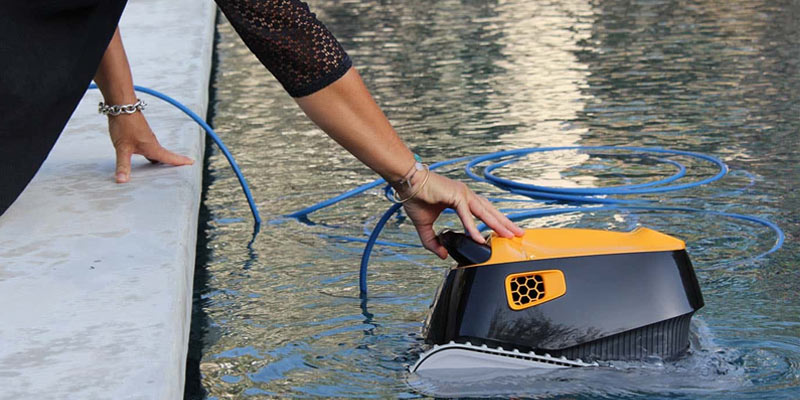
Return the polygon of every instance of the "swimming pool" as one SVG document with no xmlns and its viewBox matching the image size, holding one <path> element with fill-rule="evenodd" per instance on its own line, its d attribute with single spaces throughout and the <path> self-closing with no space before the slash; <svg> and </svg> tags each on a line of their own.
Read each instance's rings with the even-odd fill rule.
<svg viewBox="0 0 800 400">
<path fill-rule="evenodd" d="M 693 353 L 679 362 L 619 363 L 597 370 L 571 370 L 542 375 L 422 378 L 406 376 L 405 368 L 422 348 L 419 330 L 435 290 L 449 263 L 418 249 L 379 248 L 371 258 L 369 302 L 358 300 L 358 265 L 363 244 L 331 239 L 329 235 L 363 236 L 388 206 L 379 189 L 313 215 L 310 226 L 280 216 L 374 179 L 374 175 L 314 127 L 238 39 L 228 24 L 220 23 L 212 121 L 245 171 L 266 222 L 251 248 L 251 219 L 236 180 L 219 154 L 209 155 L 203 218 L 207 221 L 198 255 L 192 338 L 187 397 L 219 399 L 301 396 L 360 397 L 472 396 L 595 397 L 627 395 L 642 398 L 795 398 L 800 396 L 800 340 L 798 250 L 798 133 L 800 121 L 800 5 L 797 1 L 769 2 L 552 1 L 333 2 L 311 1 L 312 8 L 344 44 L 380 105 L 409 145 L 427 161 L 523 147 L 587 145 L 656 146 L 707 153 L 722 158 L 732 170 L 728 176 L 710 185 L 676 193 L 646 196 L 662 204 L 758 215 L 779 223 L 788 236 L 783 249 L 763 259 L 751 259 L 773 245 L 774 233 L 762 226 L 715 216 L 675 212 L 611 211 L 553 216 L 523 222 L 523 226 L 583 227 L 626 230 L 643 224 L 686 240 L 706 301 L 692 329 L 695 342 Z M 505 176 L 553 186 L 606 186 L 657 179 L 675 171 L 648 158 L 567 152 L 533 156 L 500 172 Z M 407 220 L 393 219 L 381 238 L 416 244 L 416 235 Z M 714 174 L 714 167 L 688 160 L 690 179 Z M 465 179 L 461 164 L 448 171 L 448 176 Z M 474 190 L 494 196 L 493 188 L 472 183 Z M 450 215 L 439 226 L 458 226 Z M 500 207 L 539 207 L 504 202 Z"/>
</svg>

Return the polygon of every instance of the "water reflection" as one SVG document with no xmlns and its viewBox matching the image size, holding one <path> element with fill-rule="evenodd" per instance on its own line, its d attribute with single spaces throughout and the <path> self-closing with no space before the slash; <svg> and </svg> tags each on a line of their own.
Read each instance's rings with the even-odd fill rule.
<svg viewBox="0 0 800 400">
<path fill-rule="evenodd" d="M 379 189 L 314 215 L 315 226 L 291 221 L 266 223 L 251 248 L 247 204 L 220 154 L 209 156 L 208 179 L 205 279 L 196 284 L 195 310 L 202 316 L 193 327 L 193 352 L 198 360 L 201 384 L 209 398 L 316 396 L 404 397 L 424 393 L 476 395 L 553 395 L 709 398 L 797 398 L 800 366 L 800 306 L 797 238 L 800 234 L 797 139 L 800 122 L 800 6 L 797 1 L 550 1 L 314 1 L 310 5 L 342 41 L 379 102 L 409 145 L 428 161 L 528 146 L 625 144 L 665 147 L 710 153 L 725 159 L 734 172 L 713 186 L 648 198 L 669 204 L 764 216 L 781 223 L 788 236 L 785 249 L 759 262 L 747 258 L 770 247 L 771 232 L 757 225 L 702 214 L 626 211 L 552 216 L 526 222 L 528 226 L 571 226 L 627 230 L 639 223 L 686 239 L 707 301 L 699 317 L 708 328 L 693 328 L 702 343 L 682 364 L 610 365 L 601 370 L 527 377 L 538 385 L 517 385 L 500 377 L 476 384 L 406 381 L 405 367 L 422 347 L 418 332 L 444 268 L 449 266 L 419 249 L 379 248 L 372 258 L 368 309 L 358 298 L 357 271 L 362 244 L 336 240 L 335 235 L 361 237 L 388 205 Z M 266 222 L 375 178 L 373 174 L 316 129 L 223 22 L 220 26 L 214 124 L 242 166 Z M 651 161 L 565 152 L 529 159 L 499 172 L 504 176 L 542 184 L 596 186 L 645 181 L 671 175 L 674 169 Z M 392 219 L 382 239 L 411 243 L 418 241 L 407 220 Z M 691 180 L 712 170 L 688 161 Z M 494 196 L 494 189 L 475 183 L 473 189 Z M 447 175 L 463 178 L 457 165 Z M 458 226 L 450 215 L 440 225 Z"/>
</svg>

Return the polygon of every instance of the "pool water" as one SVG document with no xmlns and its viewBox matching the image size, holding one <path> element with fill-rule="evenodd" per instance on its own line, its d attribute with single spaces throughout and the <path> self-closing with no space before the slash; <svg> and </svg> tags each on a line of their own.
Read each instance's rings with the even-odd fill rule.
<svg viewBox="0 0 800 400">
<path fill-rule="evenodd" d="M 786 243 L 777 253 L 755 258 L 775 244 L 775 233 L 762 225 L 708 214 L 671 211 L 617 210 L 565 214 L 521 221 L 523 227 L 572 227 L 625 230 L 643 225 L 684 239 L 694 263 L 707 305 L 693 319 L 691 354 L 676 362 L 607 363 L 597 369 L 573 369 L 544 373 L 529 371 L 509 376 L 486 371 L 464 375 L 409 375 L 406 370 L 424 348 L 419 332 L 437 285 L 450 264 L 418 248 L 377 247 L 370 262 L 370 300 L 358 299 L 358 269 L 363 244 L 332 238 L 336 236 L 364 237 L 389 205 L 379 188 L 311 215 L 309 224 L 281 217 L 377 177 L 317 129 L 245 47 L 222 17 L 218 25 L 217 66 L 213 83 L 212 122 L 243 168 L 266 223 L 250 246 L 253 223 L 237 182 L 222 155 L 212 150 L 208 158 L 198 257 L 186 398 L 203 398 L 501 396 L 568 398 L 794 399 L 800 397 L 800 281 L 798 250 L 800 187 L 800 1 L 694 2 L 638 0 L 568 1 L 343 1 L 313 0 L 309 4 L 347 49 L 377 101 L 410 147 L 428 161 L 527 147 L 597 145 L 654 146 L 705 153 L 722 158 L 732 171 L 719 182 L 682 191 L 641 196 L 664 206 L 686 207 L 759 216 L 775 222 L 786 232 Z M 675 168 L 652 158 L 613 153 L 568 151 L 533 155 L 496 173 L 502 176 L 547 186 L 597 187 L 646 182 L 674 174 Z M 419 243 L 407 219 L 393 218 L 380 238 L 410 244 Z M 688 182 L 715 174 L 714 165 L 678 157 L 688 168 Z M 495 188 L 472 182 L 473 189 L 492 198 L 501 195 Z M 497 203 L 502 208 L 538 208 L 544 204 L 509 202 Z M 454 179 L 467 179 L 460 164 L 443 171 Z M 459 227 L 453 215 L 444 215 L 437 227 Z"/>
</svg>

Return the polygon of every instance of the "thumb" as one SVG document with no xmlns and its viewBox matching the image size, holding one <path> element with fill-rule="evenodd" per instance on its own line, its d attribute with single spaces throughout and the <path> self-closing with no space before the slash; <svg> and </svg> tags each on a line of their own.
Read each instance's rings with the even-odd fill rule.
<svg viewBox="0 0 800 400">
<path fill-rule="evenodd" d="M 447 250 L 440 244 L 434 231 L 432 225 L 414 225 L 417 231 L 423 245 L 423 247 L 434 253 L 442 259 L 446 259 L 448 255 Z"/>
</svg>

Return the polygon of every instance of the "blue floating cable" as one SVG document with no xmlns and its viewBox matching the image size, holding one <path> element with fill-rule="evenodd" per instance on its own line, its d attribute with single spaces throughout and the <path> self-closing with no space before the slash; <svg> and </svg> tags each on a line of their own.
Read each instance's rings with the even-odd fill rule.
<svg viewBox="0 0 800 400">
<path fill-rule="evenodd" d="M 728 167 L 718 158 L 699 153 L 650 147 L 612 146 L 562 146 L 560 147 L 528 148 L 497 152 L 478 157 L 469 162 L 466 168 L 466 173 L 473 179 L 493 184 L 499 187 L 530 191 L 561 194 L 577 194 L 586 196 L 605 195 L 627 195 L 660 193 L 679 190 L 704 185 L 720 179 L 728 173 Z M 667 185 L 682 176 L 681 171 L 685 173 L 683 165 L 680 172 L 667 178 L 643 184 L 601 188 L 558 188 L 522 183 L 507 179 L 497 177 L 491 174 L 492 169 L 484 170 L 484 177 L 479 177 L 471 169 L 484 162 L 510 156 L 518 156 L 536 153 L 559 151 L 565 150 L 586 151 L 626 151 L 644 153 L 654 153 L 685 156 L 708 161 L 717 166 L 719 170 L 715 175 L 698 181 L 683 184 Z"/>
<path fill-rule="evenodd" d="M 509 193 L 524 196 L 534 200 L 491 198 L 493 202 L 507 201 L 511 202 L 530 201 L 571 203 L 576 204 L 602 204 L 597 206 L 585 206 L 524 210 L 508 214 L 509 219 L 516 220 L 574 212 L 592 212 L 608 210 L 633 210 L 674 211 L 710 214 L 758 223 L 772 229 L 776 234 L 776 240 L 771 249 L 753 258 L 761 258 L 778 250 L 784 243 L 785 235 L 777 225 L 763 218 L 739 214 L 682 207 L 673 207 L 646 205 L 652 201 L 637 199 L 620 199 L 607 197 L 617 195 L 626 196 L 669 192 L 701 186 L 719 180 L 727 174 L 728 168 L 723 161 L 715 157 L 699 153 L 648 147 L 616 146 L 563 146 L 559 147 L 528 148 L 496 152 L 478 156 L 460 157 L 432 164 L 431 169 L 468 160 L 465 171 L 471 179 L 493 185 Z M 519 161 L 527 154 L 569 150 L 586 152 L 597 151 L 624 151 L 642 154 L 652 153 L 693 158 L 711 163 L 719 170 L 712 176 L 692 182 L 678 184 L 672 183 L 686 176 L 686 166 L 676 161 L 663 158 L 656 158 L 661 162 L 669 164 L 677 168 L 675 173 L 665 178 L 643 183 L 600 188 L 561 188 L 527 184 L 498 177 L 493 172 L 498 169 Z M 403 245 L 391 242 L 379 242 L 377 238 L 391 217 L 402 207 L 394 203 L 383 215 L 369 234 L 361 259 L 359 277 L 359 288 L 362 299 L 367 297 L 367 270 L 371 252 L 375 244 L 398 246 Z M 359 194 L 386 182 L 380 179 L 289 215 L 300 220 L 307 219 L 308 214 Z M 482 177 L 472 170 L 485 163 Z M 385 186 L 386 197 L 391 198 L 391 187 Z M 484 223 L 477 227 L 481 230 L 487 229 Z M 358 243 L 365 241 L 357 238 Z"/>
<path fill-rule="evenodd" d="M 648 201 L 607 198 L 611 195 L 632 195 L 670 192 L 700 186 L 721 179 L 728 171 L 727 166 L 718 158 L 694 152 L 656 148 L 621 146 L 562 146 L 560 147 L 530 148 L 496 152 L 480 156 L 460 157 L 432 164 L 429 168 L 434 169 L 464 161 L 469 161 L 464 171 L 474 180 L 491 184 L 510 193 L 524 196 L 537 200 L 552 200 L 584 204 L 590 203 L 609 204 L 605 206 L 554 208 L 529 210 L 508 214 L 509 219 L 518 220 L 541 216 L 575 212 L 590 212 L 617 209 L 627 209 L 705 213 L 754 222 L 770 228 L 776 233 L 776 241 L 769 250 L 755 257 L 760 258 L 777 251 L 784 243 L 785 235 L 778 225 L 760 217 L 731 213 L 680 207 L 647 206 L 640 204 Z M 566 150 L 583 151 L 624 151 L 644 153 L 656 153 L 692 157 L 710 162 L 719 168 L 715 175 L 698 181 L 681 184 L 670 184 L 686 176 L 685 166 L 673 160 L 657 159 L 678 168 L 677 172 L 666 178 L 644 183 L 601 188 L 559 188 L 528 184 L 498 177 L 494 174 L 495 170 L 520 160 L 523 155 Z M 152 95 L 178 108 L 202 127 L 223 153 L 237 177 L 248 202 L 254 219 L 255 230 L 257 234 L 261 223 L 260 215 L 246 180 L 232 155 L 219 137 L 207 123 L 189 108 L 171 97 L 156 90 L 136 85 L 134 90 Z M 393 204 L 381 217 L 367 239 L 333 235 L 326 235 L 332 239 L 366 243 L 360 264 L 359 287 L 362 298 L 367 297 L 367 269 L 371 252 L 376 244 L 399 247 L 419 247 L 419 245 L 379 241 L 378 236 L 390 218 L 401 209 L 401 204 Z M 384 179 L 378 179 L 334 197 L 288 215 L 292 218 L 306 219 L 309 214 L 357 195 L 386 183 Z M 503 159 L 509 157 L 513 159 L 496 162 L 485 167 L 482 178 L 473 172 L 474 167 L 489 161 Z M 493 198 L 492 201 L 521 201 L 517 199 Z M 385 189 L 387 196 L 391 196 L 391 189 L 388 185 Z M 89 89 L 97 89 L 96 84 L 90 84 Z M 480 224 L 479 229 L 484 230 L 486 225 Z"/>
<path fill-rule="evenodd" d="M 430 170 L 469 160 L 464 170 L 471 179 L 493 185 L 509 193 L 524 196 L 537 201 L 553 201 L 583 204 L 608 204 L 603 206 L 548 208 L 519 211 L 507 215 L 514 221 L 535 217 L 576 212 L 592 212 L 608 210 L 627 210 L 674 211 L 710 214 L 758 223 L 771 229 L 776 233 L 776 240 L 771 249 L 753 258 L 761 258 L 780 249 L 785 241 L 785 235 L 778 225 L 763 218 L 747 215 L 683 207 L 648 206 L 646 200 L 608 198 L 613 195 L 637 195 L 669 192 L 701 186 L 719 180 L 727 174 L 729 168 L 718 158 L 700 153 L 649 147 L 615 146 L 562 146 L 558 147 L 528 148 L 496 152 L 478 156 L 459 157 L 432 164 Z M 693 182 L 681 184 L 671 184 L 686 175 L 686 166 L 673 160 L 660 158 L 656 160 L 676 166 L 678 171 L 669 177 L 649 182 L 600 188 L 561 188 L 527 184 L 495 176 L 494 171 L 518 161 L 527 154 L 568 150 L 581 151 L 622 151 L 683 156 L 707 161 L 718 167 L 718 172 L 712 176 Z M 258 232 L 261 222 L 260 215 L 246 180 L 232 155 L 219 137 L 206 122 L 186 106 L 169 96 L 153 89 L 135 85 L 134 90 L 152 95 L 178 108 L 202 127 L 223 153 L 237 177 L 250 207 L 254 220 L 254 235 Z M 322 235 L 332 239 L 366 243 L 360 264 L 359 287 L 361 298 L 367 299 L 367 273 L 370 254 L 376 244 L 399 247 L 420 247 L 419 245 L 380 241 L 378 237 L 390 218 L 401 209 L 402 204 L 393 204 L 381 217 L 367 239 L 335 235 Z M 316 211 L 328 207 L 386 183 L 384 179 L 378 179 L 286 216 L 307 221 L 307 216 Z M 483 163 L 508 158 L 512 158 L 492 163 L 483 168 L 483 176 L 479 176 L 472 170 Z M 510 202 L 531 201 L 518 199 L 490 198 L 492 202 L 506 201 Z M 391 197 L 391 189 L 387 184 L 385 191 L 387 197 Z M 479 224 L 478 230 L 486 229 L 485 224 Z M 755 179 L 749 174 L 750 187 Z M 94 82 L 88 89 L 98 89 Z M 511 208 L 505 212 L 516 211 Z"/>
<path fill-rule="evenodd" d="M 380 233 L 385 225 L 394 213 L 396 213 L 402 206 L 403 204 L 395 203 L 383 214 L 369 238 L 363 252 L 360 265 L 359 280 L 359 285 L 360 295 L 362 299 L 365 299 L 367 295 L 367 271 L 370 255 Z"/>
</svg>

